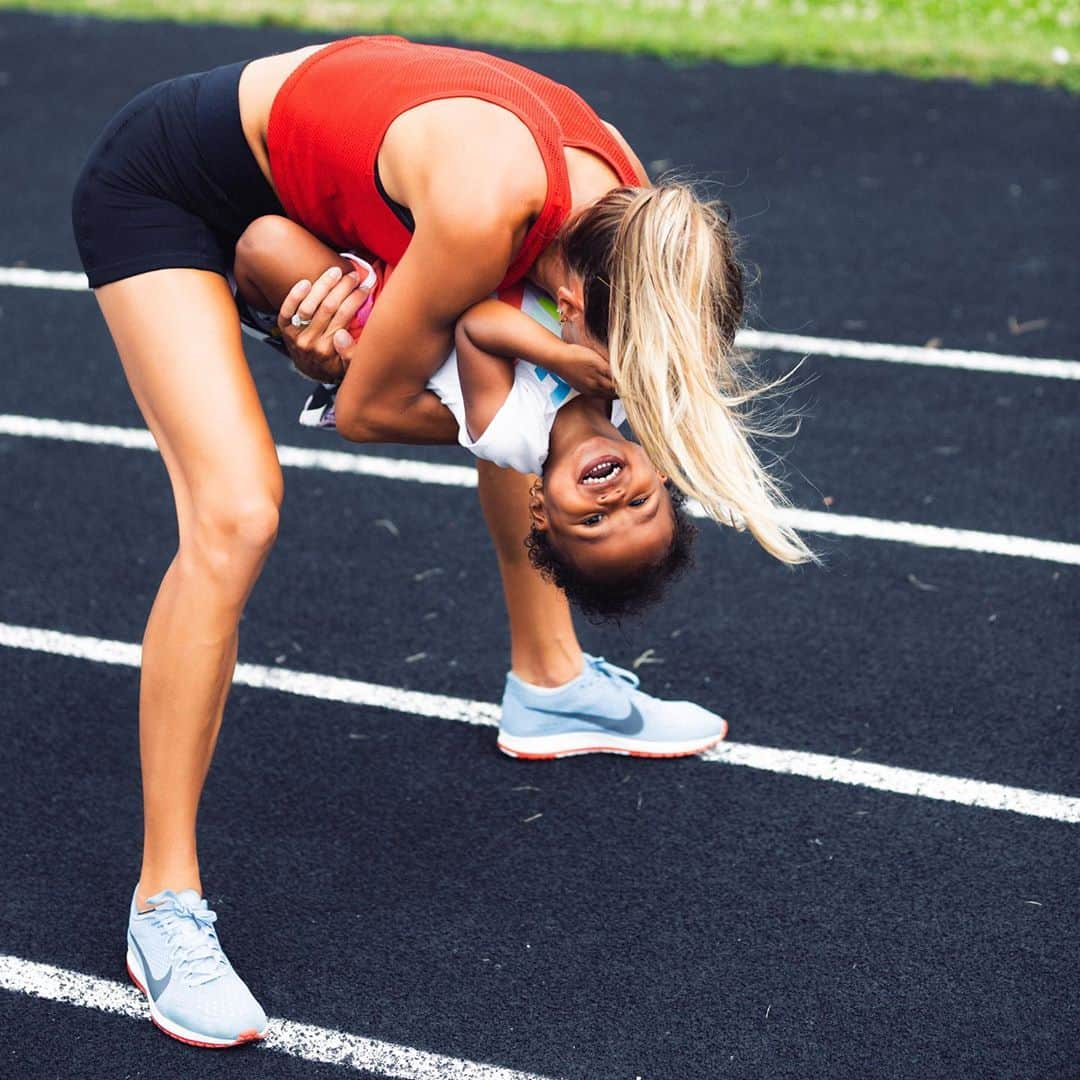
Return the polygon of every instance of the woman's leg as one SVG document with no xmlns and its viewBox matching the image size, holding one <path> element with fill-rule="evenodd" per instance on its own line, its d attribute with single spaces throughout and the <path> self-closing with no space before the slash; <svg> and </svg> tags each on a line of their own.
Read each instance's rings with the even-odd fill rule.
<svg viewBox="0 0 1080 1080">
<path fill-rule="evenodd" d="M 140 692 L 140 742 L 144 811 L 144 848 L 137 902 L 164 888 L 201 890 L 195 834 L 197 809 L 218 734 L 236 660 L 238 621 L 276 534 L 283 483 L 275 449 L 241 346 L 239 326 L 229 288 L 221 275 L 199 270 L 169 269 L 144 274 L 99 288 L 96 293 L 136 399 L 163 455 L 176 501 L 180 545 L 161 585 L 145 631 Z"/>
<path fill-rule="evenodd" d="M 662 701 L 639 690 L 635 675 L 595 657 L 587 665 L 577 640 L 565 596 L 541 577 L 529 562 L 523 541 L 529 529 L 528 491 L 533 480 L 482 461 L 478 463 L 481 502 L 498 557 L 511 629 L 511 669 L 502 700 L 498 747 L 510 756 L 539 760 L 581 753 L 606 752 L 651 757 L 678 757 L 698 754 L 724 739 L 728 727 L 723 718 L 687 701 Z"/>
<path fill-rule="evenodd" d="M 533 685 L 549 687 L 559 686 L 581 674 L 584 662 L 565 595 L 553 585 L 545 581 L 529 562 L 524 542 L 531 524 L 528 511 L 529 489 L 534 479 L 480 459 L 477 463 L 481 506 L 496 551 L 510 623 L 511 641 L 511 670 L 522 680 Z"/>
</svg>

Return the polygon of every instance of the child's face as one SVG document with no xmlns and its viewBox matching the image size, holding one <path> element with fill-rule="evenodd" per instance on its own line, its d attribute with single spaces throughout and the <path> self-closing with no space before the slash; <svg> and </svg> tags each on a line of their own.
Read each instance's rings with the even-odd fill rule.
<svg viewBox="0 0 1080 1080">
<path fill-rule="evenodd" d="M 545 469 L 542 487 L 531 506 L 535 525 L 546 530 L 553 545 L 583 573 L 595 578 L 623 576 L 631 569 L 656 563 L 672 545 L 675 528 L 674 516 L 664 477 L 652 465 L 639 445 L 625 440 L 600 436 L 589 439 Z"/>
</svg>

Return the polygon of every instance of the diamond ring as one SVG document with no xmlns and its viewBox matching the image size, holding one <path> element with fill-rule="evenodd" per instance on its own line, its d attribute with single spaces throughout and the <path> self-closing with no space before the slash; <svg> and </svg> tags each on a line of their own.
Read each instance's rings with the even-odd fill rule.
<svg viewBox="0 0 1080 1080">
<path fill-rule="evenodd" d="M 302 328 L 310 325 L 311 320 L 302 318 L 298 312 L 291 317 L 291 326 L 298 328 Z"/>
</svg>

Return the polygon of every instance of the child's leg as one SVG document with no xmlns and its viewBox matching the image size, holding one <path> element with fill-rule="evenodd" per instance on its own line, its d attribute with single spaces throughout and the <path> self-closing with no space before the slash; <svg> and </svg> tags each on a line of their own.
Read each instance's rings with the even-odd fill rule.
<svg viewBox="0 0 1080 1080">
<path fill-rule="evenodd" d="M 275 316 L 287 294 L 299 279 L 314 281 L 329 268 L 336 265 L 346 274 L 361 269 L 349 259 L 338 254 L 298 224 L 280 216 L 268 215 L 253 221 L 237 241 L 233 270 L 238 293 L 250 310 L 241 312 L 241 323 L 255 326 L 259 337 L 282 352 L 286 351 L 277 330 Z M 334 403 L 337 386 L 325 383 L 308 396 L 299 418 L 303 426 L 330 428 L 335 426 Z M 355 338 L 370 311 L 374 297 L 373 289 L 348 328 Z"/>
<path fill-rule="evenodd" d="M 276 312 L 293 285 L 303 279 L 314 281 L 329 268 L 336 265 L 346 274 L 355 270 L 354 265 L 295 222 L 281 216 L 264 216 L 251 223 L 237 242 L 233 272 L 241 297 L 251 306 L 263 311 Z"/>
</svg>

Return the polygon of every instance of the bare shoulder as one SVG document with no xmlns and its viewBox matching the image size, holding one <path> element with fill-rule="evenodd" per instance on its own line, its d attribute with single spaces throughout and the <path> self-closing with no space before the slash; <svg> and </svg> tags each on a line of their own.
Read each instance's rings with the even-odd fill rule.
<svg viewBox="0 0 1080 1080">
<path fill-rule="evenodd" d="M 326 47 L 327 42 L 286 52 L 256 59 L 246 65 L 241 75 L 239 90 L 241 112 L 244 119 L 256 125 L 265 133 L 265 123 L 274 99 L 282 86 L 292 73 L 312 55 Z"/>
<path fill-rule="evenodd" d="M 266 137 L 270 114 L 275 98 L 288 77 L 308 58 L 325 47 L 325 43 L 253 60 L 242 71 L 238 88 L 238 98 L 242 127 L 249 146 L 268 182 L 273 183 L 266 143 Z"/>
<path fill-rule="evenodd" d="M 509 110 L 485 101 L 468 98 L 451 98 L 426 102 L 401 114 L 388 126 L 379 152 L 378 163 L 381 179 L 391 197 L 414 210 L 418 224 L 426 206 L 468 208 L 471 219 L 480 222 L 493 219 L 509 223 L 515 228 L 540 212 L 546 198 L 547 178 L 542 156 L 528 127 Z"/>
<path fill-rule="evenodd" d="M 642 163 L 626 139 L 615 125 L 603 120 L 604 125 L 613 136 L 629 159 L 638 174 L 642 186 L 651 186 L 651 182 Z"/>
<path fill-rule="evenodd" d="M 504 278 L 514 252 L 516 233 L 512 223 L 465 191 L 449 188 L 441 199 L 438 190 L 431 192 L 430 200 L 415 208 L 416 228 L 408 247 L 391 280 L 400 282 L 400 290 L 408 293 L 422 309 L 424 317 L 441 326 L 450 325 L 470 306 L 490 295 Z M 409 319 L 421 317 L 414 312 Z"/>
<path fill-rule="evenodd" d="M 534 212 L 523 192 L 513 178 L 502 178 L 481 173 L 475 176 L 466 168 L 457 174 L 453 169 L 442 170 L 432 177 L 422 197 L 414 202 L 418 233 L 426 224 L 446 238 L 479 245 L 488 243 L 501 233 L 512 238 L 526 230 Z"/>
</svg>

